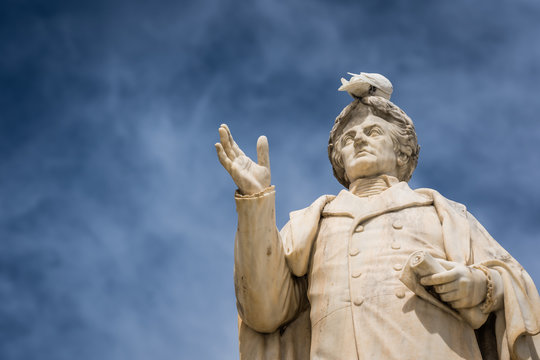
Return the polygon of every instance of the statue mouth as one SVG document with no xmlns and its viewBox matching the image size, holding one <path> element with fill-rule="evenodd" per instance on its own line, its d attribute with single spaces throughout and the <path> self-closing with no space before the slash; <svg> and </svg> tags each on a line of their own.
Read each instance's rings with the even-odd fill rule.
<svg viewBox="0 0 540 360">
<path fill-rule="evenodd" d="M 371 155 L 372 153 L 364 149 L 361 150 L 356 152 L 354 156 L 355 158 L 358 157 L 362 157 L 367 155 Z"/>
</svg>

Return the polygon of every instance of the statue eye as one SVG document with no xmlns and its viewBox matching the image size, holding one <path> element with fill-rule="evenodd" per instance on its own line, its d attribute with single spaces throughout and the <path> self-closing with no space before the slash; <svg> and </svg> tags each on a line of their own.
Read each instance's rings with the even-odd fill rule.
<svg viewBox="0 0 540 360">
<path fill-rule="evenodd" d="M 353 137 L 350 135 L 348 134 L 344 136 L 342 140 L 342 144 L 344 145 L 351 144 L 349 143 L 353 142 Z"/>
<path fill-rule="evenodd" d="M 377 136 L 382 134 L 381 130 L 377 128 L 373 128 L 368 132 L 368 136 Z"/>
</svg>

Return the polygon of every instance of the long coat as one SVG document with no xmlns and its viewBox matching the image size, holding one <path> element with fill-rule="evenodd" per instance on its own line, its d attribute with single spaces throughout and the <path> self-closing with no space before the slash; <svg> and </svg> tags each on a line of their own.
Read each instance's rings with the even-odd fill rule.
<svg viewBox="0 0 540 360">
<path fill-rule="evenodd" d="M 538 358 L 535 345 L 540 327 L 540 299 L 532 280 L 519 264 L 497 243 L 462 205 L 449 201 L 433 190 L 426 189 L 412 190 L 402 181 L 378 195 L 362 199 L 344 189 L 337 197 L 322 196 L 306 209 L 291 213 L 290 220 L 280 233 L 275 224 L 273 187 L 254 197 L 236 196 L 239 223 L 235 247 L 235 282 L 240 324 L 240 359 L 279 359 L 296 360 L 319 359 L 519 359 Z M 472 324 L 420 298 L 399 281 L 399 275 L 409 255 L 418 250 L 428 251 L 433 257 L 469 265 L 482 264 L 500 272 L 504 285 L 504 304 L 490 319 L 486 313 L 479 323 Z"/>
</svg>

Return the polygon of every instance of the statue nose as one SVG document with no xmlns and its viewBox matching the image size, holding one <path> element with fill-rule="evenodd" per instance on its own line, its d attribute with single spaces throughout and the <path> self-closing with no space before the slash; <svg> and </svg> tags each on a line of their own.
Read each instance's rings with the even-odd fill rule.
<svg viewBox="0 0 540 360">
<path fill-rule="evenodd" d="M 362 134 L 357 134 L 354 140 L 354 145 L 357 146 L 365 145 L 367 142 L 367 137 L 364 135 L 366 134 L 360 133 Z"/>
</svg>

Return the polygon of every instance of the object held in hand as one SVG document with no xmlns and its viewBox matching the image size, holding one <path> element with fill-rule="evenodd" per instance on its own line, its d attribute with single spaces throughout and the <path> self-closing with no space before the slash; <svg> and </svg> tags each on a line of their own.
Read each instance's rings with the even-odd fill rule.
<svg viewBox="0 0 540 360">
<path fill-rule="evenodd" d="M 410 264 L 411 268 L 418 278 L 420 278 L 442 272 L 447 270 L 443 266 L 432 257 L 428 252 L 424 251 L 417 251 L 411 255 Z M 439 300 L 441 300 L 439 295 L 434 289 L 432 285 L 425 287 L 428 292 Z"/>
<path fill-rule="evenodd" d="M 447 270 L 439 263 L 428 253 L 424 251 L 418 251 L 412 254 L 411 267 L 418 276 L 422 277 L 445 271 Z"/>
</svg>

